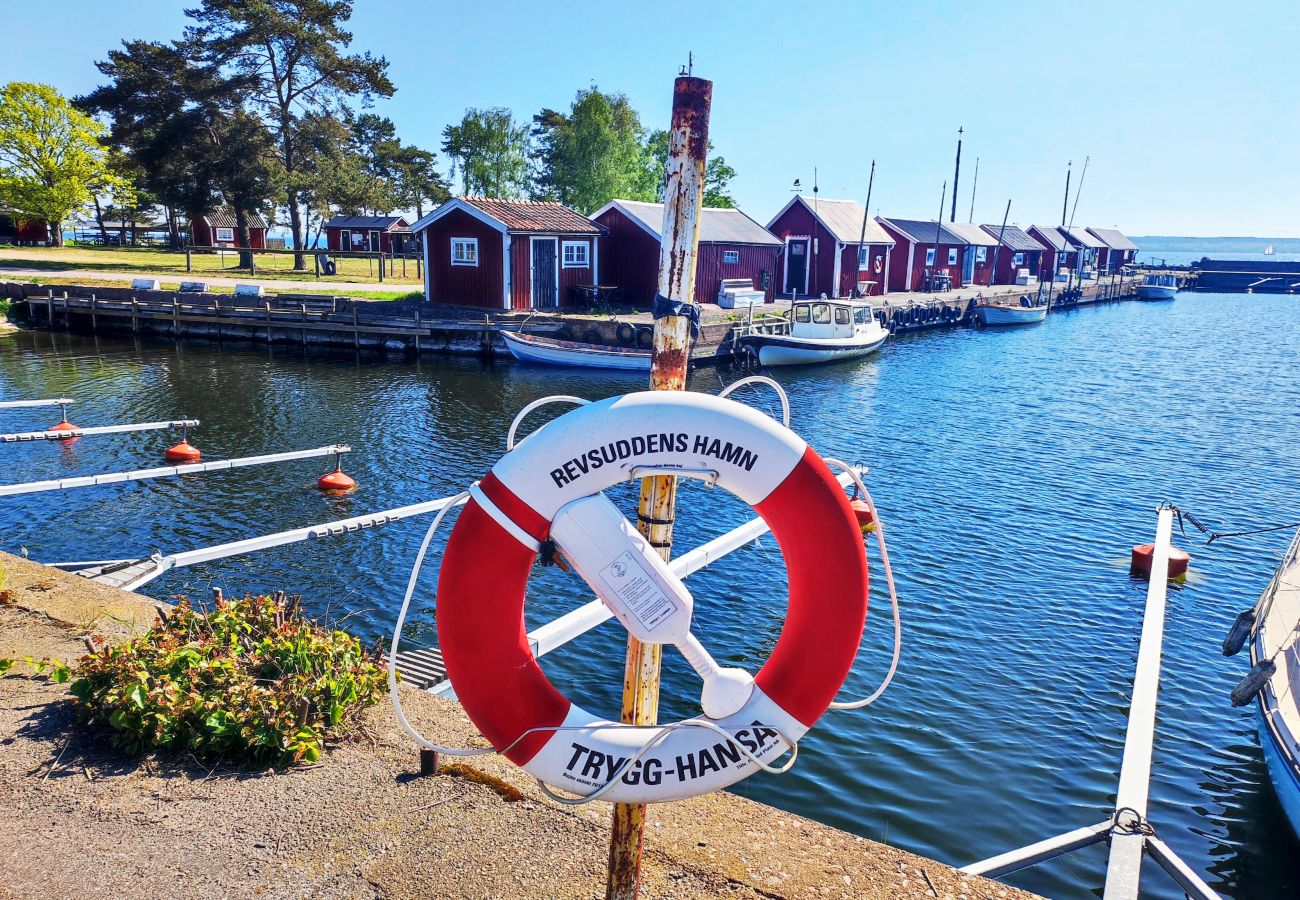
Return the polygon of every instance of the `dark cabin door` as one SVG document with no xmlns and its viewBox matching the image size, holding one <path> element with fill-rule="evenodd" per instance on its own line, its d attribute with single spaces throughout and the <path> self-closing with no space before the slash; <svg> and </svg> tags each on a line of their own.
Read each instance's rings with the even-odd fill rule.
<svg viewBox="0 0 1300 900">
<path fill-rule="evenodd" d="M 380 233 L 377 231 L 370 231 L 369 236 L 370 248 L 371 252 L 379 252 L 381 248 Z"/>
<path fill-rule="evenodd" d="M 556 273 L 557 241 L 553 239 L 533 239 L 531 243 L 532 267 L 532 301 L 534 308 L 554 307 L 558 305 L 558 289 Z"/>
<path fill-rule="evenodd" d="M 805 239 L 792 239 L 787 241 L 787 259 L 785 285 L 785 293 L 790 294 L 797 292 L 801 294 L 806 294 L 809 240 Z"/>
</svg>

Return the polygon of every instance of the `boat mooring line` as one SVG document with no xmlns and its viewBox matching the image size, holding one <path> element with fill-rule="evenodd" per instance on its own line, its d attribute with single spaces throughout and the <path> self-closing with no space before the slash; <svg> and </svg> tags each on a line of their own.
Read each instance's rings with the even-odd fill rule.
<svg viewBox="0 0 1300 900">
<path fill-rule="evenodd" d="M 1156 533 L 1120 775 L 1112 818 L 1101 825 L 1082 828 L 960 868 L 961 873 L 997 877 L 1106 839 L 1110 844 L 1103 900 L 1137 900 L 1143 855 L 1146 850 L 1188 895 L 1199 900 L 1219 900 L 1219 895 L 1210 887 L 1154 833 L 1147 816 L 1157 700 L 1166 609 L 1174 508 L 1167 504 L 1159 508 Z"/>
<path fill-rule="evenodd" d="M 194 427 L 200 424 L 199 420 L 187 420 L 89 427 L 60 430 L 0 434 L 0 443 L 5 443 L 48 440 L 65 440 L 84 436 Z"/>
<path fill-rule="evenodd" d="M 75 400 L 64 398 L 56 399 L 17 400 L 13 401 L 0 401 L 0 409 L 31 408 L 40 407 L 65 406 L 73 404 Z"/>
<path fill-rule="evenodd" d="M 348 445 L 333 445 L 326 447 L 297 451 L 145 469 L 0 486 L 0 497 L 48 491 L 62 490 L 189 474 L 224 470 L 325 456 L 350 452 Z"/>
</svg>

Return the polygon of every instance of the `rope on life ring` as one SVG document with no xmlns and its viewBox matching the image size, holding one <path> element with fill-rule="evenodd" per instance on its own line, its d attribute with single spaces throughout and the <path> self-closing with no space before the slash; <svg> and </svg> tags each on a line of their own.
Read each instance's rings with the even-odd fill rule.
<svg viewBox="0 0 1300 900">
<path fill-rule="evenodd" d="M 632 324 L 625 322 L 620 322 L 617 327 L 616 332 L 616 338 L 619 344 L 626 347 L 630 347 L 636 344 L 636 329 Z"/>
<path fill-rule="evenodd" d="M 438 583 L 437 624 L 448 675 L 467 714 L 495 749 L 548 786 L 588 799 L 638 803 L 682 799 L 729 786 L 761 769 L 770 771 L 832 704 L 858 653 L 867 609 L 867 564 L 859 527 L 843 490 L 820 455 L 781 424 L 732 400 L 695 393 L 643 392 L 592 403 L 558 417 L 517 445 L 473 488 L 447 543 Z M 656 553 L 602 494 L 616 484 L 663 471 L 706 479 L 750 504 L 768 524 L 785 559 L 790 593 L 786 622 L 770 656 L 754 677 L 739 669 L 721 669 L 690 631 L 691 597 Z M 704 680 L 703 715 L 662 726 L 626 726 L 593 716 L 560 694 L 542 672 L 527 639 L 524 621 L 525 590 L 536 553 L 552 542 L 634 635 L 650 641 L 675 644 Z"/>
</svg>

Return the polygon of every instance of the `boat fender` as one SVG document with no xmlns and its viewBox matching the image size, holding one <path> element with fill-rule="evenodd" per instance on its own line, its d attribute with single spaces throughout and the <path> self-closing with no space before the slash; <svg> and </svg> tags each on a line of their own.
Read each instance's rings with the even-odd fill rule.
<svg viewBox="0 0 1300 900">
<path fill-rule="evenodd" d="M 1231 702 L 1234 707 L 1241 707 L 1247 705 L 1260 693 L 1276 671 L 1276 663 L 1272 660 L 1264 660 L 1254 666 L 1231 692 Z"/>
<path fill-rule="evenodd" d="M 569 329 L 565 328 L 555 333 L 555 338 L 559 340 L 570 342 L 577 342 L 577 338 Z"/>
<path fill-rule="evenodd" d="M 652 347 L 653 343 L 653 327 L 643 326 L 636 329 L 636 342 L 638 347 L 648 349 Z"/>
<path fill-rule="evenodd" d="M 602 335 L 598 330 L 590 329 L 582 334 L 582 342 L 589 344 L 604 344 L 604 340 Z"/>
<path fill-rule="evenodd" d="M 449 680 L 467 715 L 494 748 L 549 787 L 613 802 L 643 803 L 683 799 L 727 787 L 763 768 L 792 748 L 829 707 L 851 668 L 862 638 L 868 595 L 867 563 L 860 526 L 841 487 L 822 458 L 798 436 L 768 416 L 729 399 L 689 392 L 643 392 L 610 398 L 564 413 L 517 445 L 474 487 L 447 543 L 437 587 L 437 626 Z M 768 525 L 784 557 L 789 587 L 787 614 L 772 653 L 756 674 L 718 667 L 689 629 L 694 600 L 681 582 L 602 492 L 665 466 L 708 479 L 754 508 Z M 632 634 L 644 641 L 675 644 L 704 680 L 702 715 L 661 726 L 629 727 L 588 713 L 559 693 L 540 668 L 526 634 L 524 606 L 530 568 L 548 539 Z"/>
<path fill-rule="evenodd" d="M 1235 619 L 1228 633 L 1223 642 L 1222 649 L 1223 655 L 1228 657 L 1236 655 L 1242 648 L 1250 635 L 1256 619 L 1256 612 L 1254 607 L 1241 611 Z"/>
<path fill-rule="evenodd" d="M 636 342 L 636 330 L 634 326 L 629 323 L 623 322 L 618 324 L 616 331 L 616 338 L 619 344 L 626 347 L 632 347 Z"/>
</svg>

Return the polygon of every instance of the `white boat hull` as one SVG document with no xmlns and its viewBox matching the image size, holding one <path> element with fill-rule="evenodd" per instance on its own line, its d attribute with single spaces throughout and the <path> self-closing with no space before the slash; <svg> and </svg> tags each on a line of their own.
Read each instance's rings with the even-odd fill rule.
<svg viewBox="0 0 1300 900">
<path fill-rule="evenodd" d="M 1178 289 L 1174 286 L 1154 285 L 1148 285 L 1144 284 L 1137 286 L 1137 299 L 1143 301 L 1169 301 L 1174 300 Z"/>
<path fill-rule="evenodd" d="M 511 353 L 521 362 L 570 367 L 597 368 L 644 372 L 649 372 L 651 367 L 651 356 L 649 351 L 627 350 L 546 338 L 503 331 L 501 335 Z"/>
<path fill-rule="evenodd" d="M 1300 648 L 1294 638 L 1300 623 L 1300 535 L 1297 534 L 1257 607 L 1257 620 L 1250 644 L 1252 666 L 1267 658 L 1274 661 L 1277 669 L 1264 685 L 1257 699 L 1259 716 L 1258 728 L 1262 752 L 1279 801 L 1296 836 L 1300 837 L 1300 685 Z"/>
<path fill-rule="evenodd" d="M 1044 321 L 1047 315 L 1048 309 L 1046 305 L 1034 307 L 982 306 L 977 308 L 984 326 L 1003 326 L 1031 324 Z"/>
<path fill-rule="evenodd" d="M 766 366 L 802 365 L 835 362 L 859 358 L 874 352 L 880 348 L 890 333 L 886 330 L 883 335 L 866 340 L 794 338 L 787 335 L 774 336 L 758 335 L 745 340 L 757 354 L 760 364 Z"/>
</svg>

